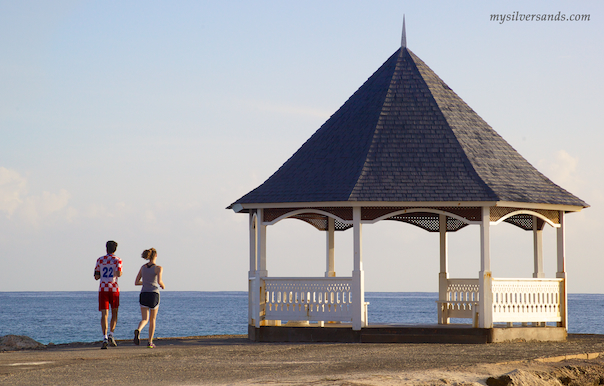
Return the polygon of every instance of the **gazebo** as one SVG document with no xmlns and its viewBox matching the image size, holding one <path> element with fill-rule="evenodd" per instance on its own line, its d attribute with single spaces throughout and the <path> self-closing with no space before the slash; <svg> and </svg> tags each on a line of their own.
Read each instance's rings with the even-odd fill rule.
<svg viewBox="0 0 604 386">
<path fill-rule="evenodd" d="M 403 23 L 402 46 L 265 182 L 229 206 L 235 213 L 249 213 L 249 339 L 260 341 L 443 342 L 498 342 L 512 340 L 565 340 L 567 332 L 567 286 L 565 266 L 565 215 L 589 207 L 586 203 L 554 183 L 538 171 L 484 121 L 421 60 L 407 48 Z M 382 326 L 369 324 L 365 298 L 361 227 L 384 220 L 404 222 L 440 234 L 440 260 L 438 310 L 432 326 Z M 326 277 L 270 277 L 266 265 L 266 228 L 286 218 L 299 219 L 326 233 Z M 510 279 L 493 277 L 491 272 L 490 239 L 491 227 L 504 222 L 533 233 L 534 269 L 532 277 Z M 480 226 L 480 270 L 475 278 L 450 278 L 448 271 L 447 234 L 468 226 Z M 353 231 L 353 269 L 349 277 L 336 277 L 334 270 L 334 231 Z M 555 278 L 546 278 L 543 269 L 542 232 L 546 224 L 556 228 L 557 273 Z M 450 324 L 450 318 L 468 319 L 466 324 Z"/>
</svg>

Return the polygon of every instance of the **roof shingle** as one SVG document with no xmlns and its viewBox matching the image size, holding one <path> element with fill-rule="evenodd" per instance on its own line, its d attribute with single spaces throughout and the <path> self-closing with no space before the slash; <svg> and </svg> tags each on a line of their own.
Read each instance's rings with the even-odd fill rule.
<svg viewBox="0 0 604 386">
<path fill-rule="evenodd" d="M 579 206 L 588 207 L 585 202 L 555 184 L 533 167 L 462 100 L 422 61 L 404 46 L 393 54 L 313 135 L 309 140 L 264 183 L 233 203 L 273 203 L 355 201 L 398 202 L 446 201 L 508 201 Z"/>
</svg>

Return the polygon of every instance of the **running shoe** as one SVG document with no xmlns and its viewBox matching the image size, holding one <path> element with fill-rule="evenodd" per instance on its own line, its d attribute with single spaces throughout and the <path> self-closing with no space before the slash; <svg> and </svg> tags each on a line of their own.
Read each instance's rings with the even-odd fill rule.
<svg viewBox="0 0 604 386">
<path fill-rule="evenodd" d="M 140 341 L 139 336 L 140 332 L 137 328 L 135 331 L 134 329 L 134 337 L 133 341 L 136 346 L 140 345 Z"/>
<path fill-rule="evenodd" d="M 113 347 L 117 347 L 117 344 L 113 336 L 114 335 L 111 335 L 107 338 L 109 338 L 109 344 Z"/>
<path fill-rule="evenodd" d="M 155 348 L 156 347 L 155 344 L 151 343 L 148 343 L 148 346 L 146 347 L 151 348 Z"/>
<path fill-rule="evenodd" d="M 102 345 L 101 349 L 107 349 L 108 345 L 108 340 L 106 339 L 104 339 Z"/>
</svg>

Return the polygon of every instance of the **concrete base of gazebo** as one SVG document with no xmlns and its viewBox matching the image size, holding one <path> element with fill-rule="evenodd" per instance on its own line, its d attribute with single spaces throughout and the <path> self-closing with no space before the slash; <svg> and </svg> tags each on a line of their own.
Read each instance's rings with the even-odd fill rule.
<svg viewBox="0 0 604 386">
<path fill-rule="evenodd" d="M 248 338 L 253 341 L 260 342 L 326 342 L 349 343 L 430 343 L 473 344 L 498 343 L 517 341 L 566 341 L 567 331 L 562 327 L 514 327 L 474 328 L 469 325 L 370 325 L 354 331 L 351 324 L 340 323 L 342 324 L 327 324 L 322 327 L 310 325 L 306 326 L 266 326 L 256 327 L 248 325 Z"/>
</svg>

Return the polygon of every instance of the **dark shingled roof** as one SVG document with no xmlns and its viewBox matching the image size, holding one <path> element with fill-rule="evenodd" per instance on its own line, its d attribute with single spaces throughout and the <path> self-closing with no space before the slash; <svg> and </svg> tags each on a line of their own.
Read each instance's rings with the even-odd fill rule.
<svg viewBox="0 0 604 386">
<path fill-rule="evenodd" d="M 555 184 L 532 166 L 482 119 L 421 60 L 404 46 L 393 54 L 303 146 L 264 183 L 238 200 L 233 204 L 353 201 L 388 202 L 464 201 L 506 201 L 578 206 L 587 207 L 586 203 Z"/>
</svg>

